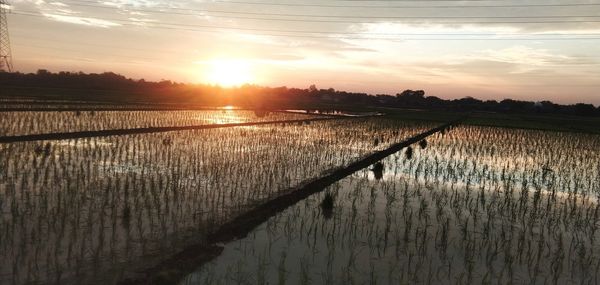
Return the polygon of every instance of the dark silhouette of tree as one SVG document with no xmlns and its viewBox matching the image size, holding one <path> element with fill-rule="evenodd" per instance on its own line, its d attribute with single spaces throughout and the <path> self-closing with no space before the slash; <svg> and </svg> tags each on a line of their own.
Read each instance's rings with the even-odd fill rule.
<svg viewBox="0 0 600 285">
<path fill-rule="evenodd" d="M 307 108 L 329 104 L 333 110 L 338 105 L 367 107 L 383 107 L 412 108 L 453 111 L 479 111 L 488 112 L 561 114 L 585 116 L 600 116 L 600 108 L 589 104 L 560 105 L 547 101 L 535 102 L 506 99 L 499 101 L 491 100 L 483 101 L 472 97 L 450 100 L 445 100 L 435 96 L 426 96 L 425 90 L 405 90 L 393 96 L 385 94 L 370 95 L 365 93 L 346 92 L 333 89 L 318 89 L 313 83 L 308 89 L 290 88 L 284 86 L 272 88 L 248 84 L 239 87 L 227 88 L 212 85 L 192 84 L 185 84 L 164 80 L 157 82 L 147 81 L 143 79 L 134 80 L 112 72 L 86 74 L 82 72 L 63 72 L 53 73 L 43 68 L 34 73 L 16 73 L 0 72 L 0 81 L 1 91 L 10 89 L 10 92 L 0 93 L 2 95 L 35 97 L 41 99 L 50 98 L 55 99 L 60 98 L 74 100 L 113 101 L 191 104 L 214 105 L 223 105 L 230 104 L 267 110 L 275 108 Z"/>
</svg>

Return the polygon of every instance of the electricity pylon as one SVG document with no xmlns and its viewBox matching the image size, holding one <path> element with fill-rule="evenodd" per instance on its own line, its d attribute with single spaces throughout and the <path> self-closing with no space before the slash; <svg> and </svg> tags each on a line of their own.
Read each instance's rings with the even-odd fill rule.
<svg viewBox="0 0 600 285">
<path fill-rule="evenodd" d="M 13 70 L 11 50 L 10 45 L 10 41 L 8 32 L 7 19 L 7 12 L 10 6 L 8 4 L 6 0 L 0 0 L 0 70 L 4 70 L 10 72 Z"/>
</svg>

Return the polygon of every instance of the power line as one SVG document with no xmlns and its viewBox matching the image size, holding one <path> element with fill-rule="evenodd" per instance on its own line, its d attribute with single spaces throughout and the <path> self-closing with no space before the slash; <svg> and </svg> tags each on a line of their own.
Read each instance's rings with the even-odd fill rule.
<svg viewBox="0 0 600 285">
<path fill-rule="evenodd" d="M 599 23 L 600 20 L 591 20 L 556 20 L 534 21 L 527 20 L 523 21 L 436 21 L 435 24 L 537 24 L 560 23 Z M 548 18 L 573 18 L 571 17 L 598 18 L 600 16 L 582 15 L 575 15 L 571 16 L 561 15 L 552 15 L 550 16 L 536 16 L 528 17 L 506 16 L 476 17 L 463 17 L 455 16 L 437 17 L 448 19 L 462 19 L 460 18 L 471 19 L 485 18 L 506 19 L 537 18 L 539 19 Z M 250 17 L 210 15 L 212 17 L 217 17 L 233 19 L 249 19 L 256 20 L 279 21 L 312 22 L 352 23 L 357 21 L 316 20 L 296 19 L 278 19 L 259 17 Z M 293 16 L 300 16 L 323 17 L 325 16 L 292 14 L 269 14 L 246 12 L 218 11 L 211 10 L 201 10 L 204 12 L 209 11 L 223 13 L 234 13 L 260 15 Z M 137 9 L 132 11 L 148 13 L 175 15 L 183 15 L 198 16 L 198 14 L 170 12 L 150 10 L 143 10 Z M 373 18 L 388 19 L 392 18 L 401 19 L 424 19 L 425 17 L 412 16 L 382 17 L 365 17 L 357 16 L 361 18 Z M 165 23 L 162 24 L 191 27 L 195 27 L 224 29 L 224 27 L 189 25 Z M 80 4 L 84 6 L 101 8 L 106 9 L 119 9 L 116 7 L 90 5 Z M 277 30 L 268 30 L 262 29 L 262 31 L 289 32 L 296 32 L 298 31 Z M 299 31 L 305 33 L 323 33 L 318 31 Z M 354 16 L 338 16 L 345 18 Z M 242 29 L 240 28 L 228 28 L 231 29 Z M 141 22 L 135 22 L 136 25 Z M 113 20 L 116 21 L 123 21 L 121 20 Z M 256 29 L 248 29 L 251 30 L 258 30 Z"/>
<path fill-rule="evenodd" d="M 268 6 L 309 7 L 334 8 L 354 8 L 399 9 L 426 9 L 439 8 L 444 9 L 467 8 L 519 8 L 552 7 L 581 7 L 600 6 L 600 3 L 573 3 L 551 4 L 507 4 L 485 5 L 412 5 L 388 6 L 378 5 L 349 5 L 345 4 L 339 5 L 330 4 L 294 3 L 283 3 L 259 2 L 235 0 L 230 1 L 214 0 L 209 3 L 224 4 L 240 4 L 245 5 Z M 395 2 L 465 2 L 458 0 L 432 0 L 418 1 L 391 1 Z M 500 1 L 502 0 L 466 0 L 469 2 Z M 80 2 L 95 3 L 100 4 L 100 2 L 90 0 L 80 0 Z M 158 6 L 153 6 L 156 8 L 170 8 L 172 7 Z M 360 2 L 358 1 L 346 1 L 349 2 Z M 365 1 L 368 2 L 377 2 L 375 1 Z"/>
<path fill-rule="evenodd" d="M 527 17 L 507 16 L 476 17 L 455 17 L 451 16 L 433 17 L 414 17 L 409 16 L 405 17 L 370 17 L 374 19 L 405 19 L 409 20 L 428 19 L 433 19 L 437 18 L 444 19 L 514 19 L 528 19 L 532 18 L 541 19 L 564 18 L 600 18 L 600 16 L 550 16 L 546 17 L 540 16 Z M 335 23 L 356 24 L 358 21 L 346 20 L 318 20 L 304 19 L 274 18 L 254 17 L 236 16 L 210 15 L 210 17 L 218 18 L 231 19 L 258 20 L 265 21 L 288 22 L 313 23 Z M 382 20 L 375 20 L 365 21 L 361 20 L 360 23 L 368 24 L 369 23 L 380 23 Z M 514 22 L 462 22 L 463 23 L 516 23 Z M 528 21 L 526 23 L 536 24 L 539 23 L 552 23 L 554 22 L 542 21 L 540 22 Z M 199 16 L 197 14 L 182 14 L 181 15 Z M 443 23 L 456 23 L 460 24 L 461 22 L 442 22 Z M 560 23 L 568 23 L 570 22 L 560 21 Z M 590 22 L 586 20 L 581 20 L 579 21 Z"/>
<path fill-rule="evenodd" d="M 333 0 L 333 2 L 506 2 L 513 1 L 515 0 Z"/>
<path fill-rule="evenodd" d="M 369 3 L 386 2 L 396 3 L 411 2 L 513 2 L 516 0 L 332 0 L 329 2 L 365 2 Z M 91 1 L 89 0 L 83 0 L 86 1 Z M 220 0 L 218 1 L 222 1 L 224 0 Z"/>
<path fill-rule="evenodd" d="M 29 44 L 25 45 L 21 44 L 14 44 L 17 46 L 25 47 L 42 49 L 44 50 L 48 49 L 53 50 L 65 51 L 73 53 L 73 52 L 77 53 L 78 52 L 88 53 L 89 51 L 85 50 L 68 48 L 60 47 L 56 47 L 44 45 L 33 45 Z M 155 57 L 149 58 L 151 57 L 144 57 L 136 56 L 134 57 L 111 53 L 102 53 L 104 52 L 93 51 L 94 54 L 107 56 L 127 59 L 132 60 L 145 60 L 149 61 L 160 60 L 160 59 Z"/>
<path fill-rule="evenodd" d="M 256 32 L 268 32 L 271 34 L 259 34 L 263 36 L 290 37 L 309 38 L 344 39 L 397 40 L 395 41 L 418 40 L 504 40 L 508 41 L 537 40 L 547 40 L 551 41 L 558 40 L 596 40 L 600 39 L 599 37 L 585 37 L 563 34 L 554 34 L 568 37 L 546 37 L 549 35 L 539 34 L 540 37 L 530 37 L 539 35 L 529 34 L 530 38 L 518 37 L 520 38 L 501 38 L 497 37 L 473 38 L 458 38 L 454 37 L 450 38 L 453 34 L 408 34 L 386 33 L 343 32 L 335 32 L 300 30 L 290 30 L 264 29 L 240 27 L 229 27 L 205 25 L 198 25 L 175 23 L 157 22 L 153 22 L 152 25 L 145 25 L 141 27 L 150 28 L 187 31 L 212 32 L 211 31 L 203 30 L 197 28 L 209 29 L 228 30 L 236 30 Z M 121 25 L 126 26 L 140 27 L 139 22 L 129 20 L 113 19 L 104 19 L 102 20 L 113 21 Z M 446 36 L 445 38 L 397 38 L 397 36 Z M 14 14 L 19 15 L 48 18 L 41 14 L 31 14 L 16 12 Z M 387 36 L 389 37 L 368 37 L 370 36 Z M 478 34 L 468 34 L 474 36 L 481 36 Z M 501 34 L 494 34 L 494 36 L 504 36 Z M 540 36 L 546 36 L 544 39 Z M 596 34 L 587 34 L 590 35 L 598 35 Z M 516 36 L 516 33 L 511 36 Z M 396 36 L 395 38 L 389 36 Z"/>
<path fill-rule="evenodd" d="M 61 39 L 60 41 L 61 43 L 104 48 L 121 50 L 136 51 L 146 52 L 154 54 L 161 53 L 171 53 L 175 52 L 174 50 L 156 49 L 141 48 L 137 48 L 118 46 L 102 44 L 91 43 L 87 43 L 79 41 L 66 41 Z M 83 50 L 79 49 L 67 49 L 59 47 L 49 47 L 46 45 L 41 44 L 39 45 L 33 45 L 29 44 L 25 45 L 21 44 L 16 44 L 17 46 L 30 47 L 42 49 L 50 48 L 49 49 L 66 51 L 73 52 L 87 52 L 88 49 Z M 156 60 L 162 60 L 162 58 L 138 57 L 128 57 L 119 55 L 104 53 L 99 53 L 96 51 L 93 52 L 102 55 L 107 55 L 113 57 L 121 57 L 131 59 Z M 50 41 L 54 41 L 55 39 L 37 37 L 23 36 L 16 36 L 16 38 L 21 38 L 33 40 Z M 600 56 L 591 56 L 577 55 L 569 58 L 576 59 L 582 59 L 591 60 L 600 59 Z M 587 64 L 596 65 L 596 63 L 584 63 Z M 558 65 L 565 66 L 564 64 L 556 64 Z M 572 65 L 582 65 L 580 64 L 569 64 Z"/>
<path fill-rule="evenodd" d="M 202 25 L 197 25 L 159 22 L 158 26 L 156 22 L 151 25 L 146 25 L 141 27 L 159 29 L 189 31 L 212 32 L 197 28 L 224 30 L 236 30 L 256 32 L 267 32 L 270 34 L 259 34 L 263 36 L 288 37 L 311 38 L 341 39 L 378 40 L 404 41 L 409 40 L 506 40 L 510 41 L 533 40 L 596 40 L 600 38 L 596 37 L 584 37 L 580 36 L 576 37 L 566 34 L 554 34 L 554 36 L 570 36 L 568 37 L 548 37 L 548 35 L 541 34 L 538 36 L 545 36 L 545 38 L 531 37 L 539 35 L 529 34 L 529 38 L 522 37 L 514 38 L 500 38 L 489 37 L 492 34 L 487 34 L 485 38 L 457 38 L 450 34 L 412 34 L 378 33 L 346 32 L 330 32 L 320 31 L 263 29 L 239 27 L 229 27 Z M 140 27 L 138 22 L 125 20 L 113 19 L 104 19 L 117 22 L 121 25 L 127 26 Z M 15 11 L 15 14 L 20 15 L 47 18 L 46 16 L 39 14 L 26 14 Z M 446 36 L 442 38 L 414 38 L 414 36 Z M 455 34 L 461 36 L 481 36 L 481 34 Z M 504 36 L 501 34 L 493 34 L 495 36 Z M 521 36 L 516 33 L 511 36 Z M 408 38 L 405 36 L 413 36 L 413 38 Z M 599 35 L 597 34 L 586 34 L 589 35 Z M 399 39 L 398 36 L 404 36 Z M 389 36 L 396 36 L 395 38 Z"/>
<path fill-rule="evenodd" d="M 430 9 L 467 8 L 514 8 L 549 7 L 577 7 L 600 6 L 600 3 L 579 3 L 557 4 L 514 4 L 492 5 L 431 5 L 425 6 L 413 5 L 389 6 L 376 5 L 378 6 L 370 5 L 342 5 L 322 4 L 290 3 L 250 2 L 246 1 L 227 1 L 215 0 L 216 3 L 239 4 L 249 5 L 272 6 L 304 7 L 338 8 L 355 8 L 398 9 Z"/>
<path fill-rule="evenodd" d="M 376 16 L 354 15 L 328 15 L 306 14 L 273 13 L 238 11 L 233 11 L 209 9 L 197 9 L 172 7 L 156 6 L 155 8 L 159 10 L 142 9 L 135 7 L 129 11 L 148 13 L 180 15 L 199 16 L 198 14 L 188 12 L 230 14 L 264 16 L 289 17 L 327 18 L 356 19 L 437 19 L 483 19 L 492 18 L 496 19 L 500 18 L 517 19 L 521 18 L 525 19 L 532 18 L 536 18 L 540 19 L 547 18 L 598 18 L 600 15 L 560 15 L 538 16 L 534 15 L 530 16 L 428 16 Z M 119 10 L 119 8 L 114 6 L 97 5 L 77 3 L 69 3 L 69 5 L 74 6 L 98 8 L 102 9 Z M 253 18 L 251 19 L 270 20 L 290 20 L 278 18 L 276 19 L 269 18 Z M 168 12 L 163 10 L 185 11 L 188 13 L 176 12 Z M 315 20 L 299 19 L 294 20 L 301 21 L 310 22 Z M 225 17 L 227 16 L 209 15 L 212 17 Z M 319 19 L 319 22 L 324 21 Z"/>
<path fill-rule="evenodd" d="M 131 51 L 136 51 L 147 52 L 156 54 L 157 52 L 166 53 L 172 53 L 179 52 L 176 50 L 155 49 L 141 48 L 133 48 L 129 46 L 118 46 L 102 44 L 94 43 L 86 43 L 79 41 L 70 41 L 61 39 L 60 42 L 63 43 L 74 43 L 79 45 L 97 47 L 108 48 Z M 29 36 L 17 35 L 13 35 L 13 38 L 22 39 L 35 40 L 52 41 L 56 41 L 56 38 L 33 37 Z"/>
</svg>

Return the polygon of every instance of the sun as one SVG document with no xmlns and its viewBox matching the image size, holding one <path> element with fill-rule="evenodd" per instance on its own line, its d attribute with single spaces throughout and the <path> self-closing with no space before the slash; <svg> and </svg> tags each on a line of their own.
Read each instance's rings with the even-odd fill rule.
<svg viewBox="0 0 600 285">
<path fill-rule="evenodd" d="M 252 66 L 248 61 L 236 59 L 214 59 L 208 62 L 205 73 L 206 74 L 205 79 L 210 83 L 226 87 L 237 86 L 247 83 L 251 83 L 253 79 L 252 72 Z"/>
</svg>

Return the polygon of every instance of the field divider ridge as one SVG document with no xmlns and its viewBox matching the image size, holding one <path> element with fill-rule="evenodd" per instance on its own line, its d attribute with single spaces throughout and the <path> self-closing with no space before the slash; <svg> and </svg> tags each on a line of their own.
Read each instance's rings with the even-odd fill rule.
<svg viewBox="0 0 600 285">
<path fill-rule="evenodd" d="M 267 109 L 243 108 L 225 109 L 221 107 L 171 107 L 122 107 L 70 107 L 38 107 L 34 108 L 28 107 L 0 107 L 0 113 L 23 112 L 45 112 L 49 113 L 72 112 L 159 112 L 192 111 L 262 111 L 272 113 L 277 113 L 303 115 L 325 117 L 348 117 L 348 115 L 329 113 L 305 112 L 300 112 L 282 109 Z M 371 116 L 369 115 L 355 115 L 352 117 L 361 116 Z"/>
<path fill-rule="evenodd" d="M 255 126 L 274 124 L 297 123 L 347 119 L 355 119 L 372 117 L 374 116 L 328 116 L 318 118 L 306 119 L 286 120 L 264 121 L 238 123 L 216 124 L 211 124 L 184 126 L 149 127 L 122 129 L 101 130 L 91 131 L 62 132 L 56 133 L 35 134 L 8 136 L 0 136 L 0 143 L 6 144 L 9 143 L 23 142 L 57 140 L 64 140 L 88 138 L 114 136 L 118 136 L 138 134 L 144 134 L 193 130 L 198 130 L 224 128 L 232 127 Z"/>
<path fill-rule="evenodd" d="M 453 127 L 463 120 L 463 118 L 444 124 L 394 144 L 385 149 L 365 156 L 347 165 L 334 168 L 327 171 L 324 175 L 307 181 L 284 192 L 285 193 L 261 204 L 220 226 L 216 232 L 209 235 L 206 243 L 188 246 L 178 253 L 165 260 L 156 266 L 140 273 L 144 275 L 133 279 L 124 279 L 118 284 L 160 284 L 164 282 L 175 284 L 202 265 L 219 256 L 224 249 L 223 244 L 246 237 L 250 232 L 270 218 L 312 195 L 322 191 L 327 187 L 340 180 L 358 171 L 376 163 L 387 157 L 436 133 Z"/>
</svg>

